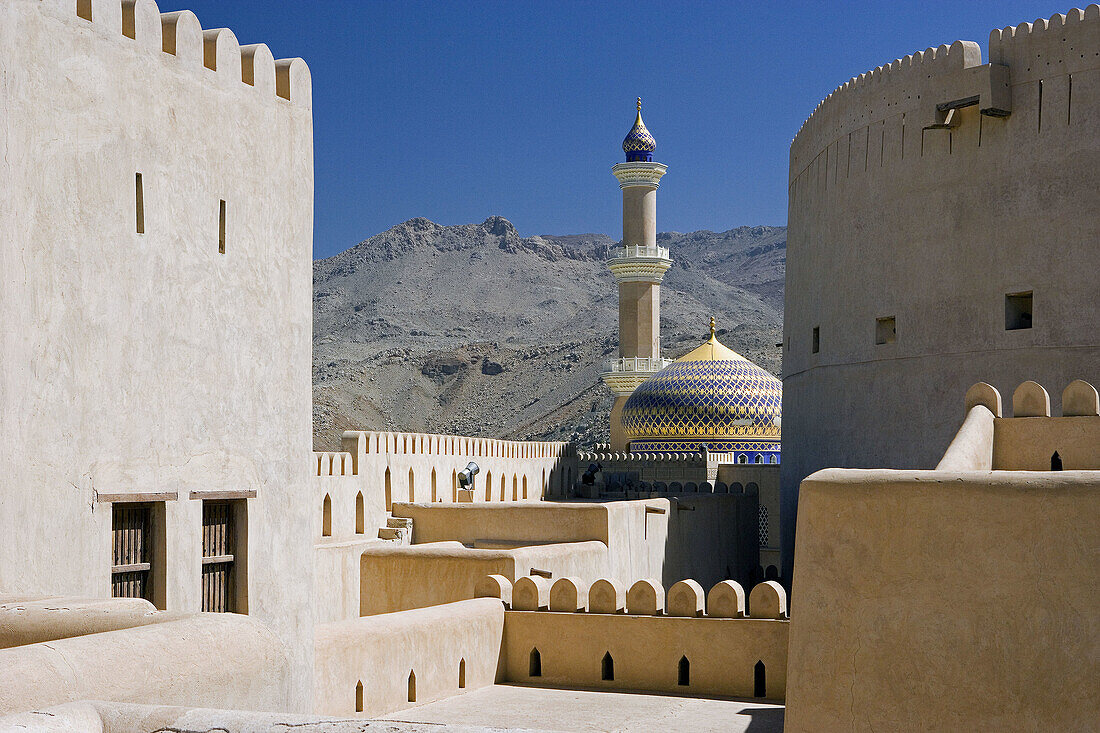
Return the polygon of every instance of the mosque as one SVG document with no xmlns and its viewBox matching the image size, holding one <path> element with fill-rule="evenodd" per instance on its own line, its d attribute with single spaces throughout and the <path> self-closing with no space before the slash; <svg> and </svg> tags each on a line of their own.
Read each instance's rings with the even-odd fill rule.
<svg viewBox="0 0 1100 733">
<path fill-rule="evenodd" d="M 1100 716 L 1100 648 L 1094 591 L 1100 584 L 1100 405 L 1097 332 L 1100 211 L 1085 193 L 1100 189 L 1100 6 L 991 32 L 988 63 L 970 41 L 926 49 L 849 80 L 821 103 L 792 142 L 783 383 L 710 337 L 676 361 L 663 357 L 660 342 L 660 284 L 673 259 L 656 241 L 656 190 L 666 171 L 639 110 L 614 173 L 623 194 L 623 242 L 608 263 L 619 289 L 619 355 L 601 374 L 614 395 L 609 444 L 587 452 L 567 443 L 349 429 L 334 450 L 311 452 L 311 259 L 313 228 L 313 96 L 309 66 L 202 24 L 190 10 L 160 13 L 155 0 L 8 0 L 0 5 L 0 279 L 0 730 L 113 733 L 183 730 L 261 731 L 586 730 L 840 731 L 861 730 L 1092 730 Z"/>
</svg>

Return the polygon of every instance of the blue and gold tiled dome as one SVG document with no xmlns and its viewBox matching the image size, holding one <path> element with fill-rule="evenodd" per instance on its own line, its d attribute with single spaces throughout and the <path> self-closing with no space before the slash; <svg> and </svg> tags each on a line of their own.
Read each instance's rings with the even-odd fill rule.
<svg viewBox="0 0 1100 733">
<path fill-rule="evenodd" d="M 717 342 L 712 319 L 711 336 L 708 341 L 647 379 L 627 399 L 622 412 L 622 424 L 631 452 L 676 452 L 701 450 L 705 446 L 710 452 L 732 452 L 739 463 L 779 463 L 780 456 L 782 383 L 778 378 Z"/>
<path fill-rule="evenodd" d="M 657 146 L 655 140 L 644 124 L 641 115 L 641 98 L 637 99 L 637 115 L 633 126 L 624 140 L 622 146 L 628 162 L 641 161 L 652 161 L 652 154 Z"/>
</svg>

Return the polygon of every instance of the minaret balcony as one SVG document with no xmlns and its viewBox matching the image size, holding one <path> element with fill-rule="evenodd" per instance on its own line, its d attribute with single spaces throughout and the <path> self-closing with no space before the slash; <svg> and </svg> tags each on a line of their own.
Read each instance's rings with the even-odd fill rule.
<svg viewBox="0 0 1100 733">
<path fill-rule="evenodd" d="M 632 393 L 643 381 L 670 364 L 672 360 L 659 357 L 623 357 L 605 363 L 601 378 L 605 383 L 616 395 L 626 396 Z"/>
<path fill-rule="evenodd" d="M 618 282 L 645 282 L 660 283 L 664 274 L 672 265 L 668 248 L 657 246 L 635 245 L 626 245 L 613 254 L 608 262 L 608 266 Z"/>
</svg>

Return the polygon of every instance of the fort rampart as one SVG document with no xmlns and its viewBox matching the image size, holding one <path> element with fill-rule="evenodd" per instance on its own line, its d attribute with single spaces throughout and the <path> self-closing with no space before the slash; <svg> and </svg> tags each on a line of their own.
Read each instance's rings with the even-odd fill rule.
<svg viewBox="0 0 1100 733">
<path fill-rule="evenodd" d="M 1029 379 L 1053 385 L 1100 378 L 1100 299 L 1096 298 L 1095 272 L 1100 271 L 1100 218 L 1092 191 L 1100 189 L 1100 6 L 992 31 L 985 63 L 979 44 L 961 41 L 909 55 L 847 81 L 821 102 L 791 143 L 784 358 L 783 551 L 790 562 L 799 481 L 826 466 L 932 468 L 955 433 L 959 414 L 953 397 L 981 378 L 1004 390 Z"/>
</svg>

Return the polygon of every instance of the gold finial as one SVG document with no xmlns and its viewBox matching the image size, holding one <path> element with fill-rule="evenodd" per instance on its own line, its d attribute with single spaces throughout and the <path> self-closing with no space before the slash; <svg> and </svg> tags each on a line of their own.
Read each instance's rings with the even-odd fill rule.
<svg viewBox="0 0 1100 733">
<path fill-rule="evenodd" d="M 640 112 L 641 110 L 641 97 L 637 97 L 637 111 Z"/>
<path fill-rule="evenodd" d="M 716 319 L 711 315 L 710 322 L 710 338 L 712 339 L 716 338 Z"/>
</svg>

